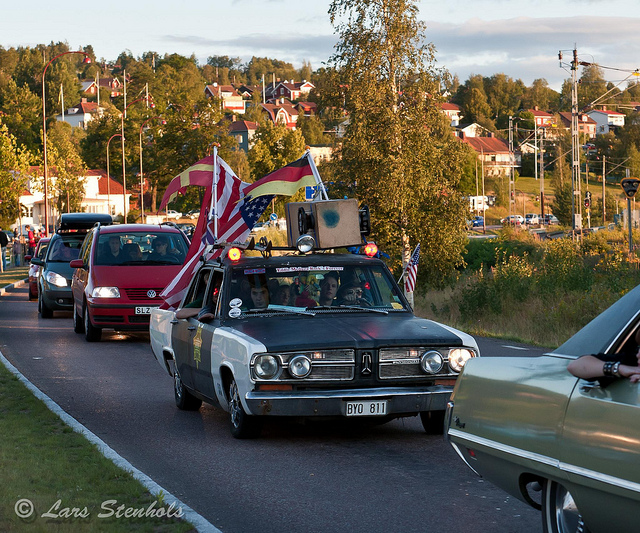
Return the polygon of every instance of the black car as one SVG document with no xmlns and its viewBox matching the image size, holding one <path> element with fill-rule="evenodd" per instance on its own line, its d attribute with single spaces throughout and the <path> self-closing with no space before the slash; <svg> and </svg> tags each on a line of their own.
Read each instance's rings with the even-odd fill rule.
<svg viewBox="0 0 640 533">
<path fill-rule="evenodd" d="M 473 337 L 442 324 L 416 317 L 385 264 L 378 259 L 348 254 L 319 253 L 253 257 L 243 257 L 239 249 L 233 247 L 224 259 L 205 262 L 194 276 L 178 310 L 152 309 L 150 331 L 152 348 L 161 367 L 174 377 L 175 400 L 179 409 L 198 409 L 204 400 L 230 413 L 232 435 L 240 439 L 258 435 L 261 422 L 266 416 L 371 418 L 383 421 L 398 417 L 420 415 L 427 432 L 442 432 L 445 407 L 460 371 L 468 359 L 480 355 Z"/>
<path fill-rule="evenodd" d="M 105 214 L 79 213 L 61 214 L 59 228 L 51 238 L 44 259 L 34 258 L 30 262 L 41 267 L 38 283 L 38 310 L 42 318 L 52 318 L 54 310 L 71 311 L 73 307 L 73 302 L 71 288 L 71 280 L 74 269 L 70 265 L 70 261 L 78 258 L 81 245 L 88 230 L 96 224 L 107 225 L 112 224 L 112 216 Z"/>
</svg>

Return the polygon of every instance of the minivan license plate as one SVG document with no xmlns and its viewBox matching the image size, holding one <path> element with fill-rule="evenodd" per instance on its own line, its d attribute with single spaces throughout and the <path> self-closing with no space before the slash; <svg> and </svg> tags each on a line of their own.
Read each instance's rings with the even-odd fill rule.
<svg viewBox="0 0 640 533">
<path fill-rule="evenodd" d="M 345 412 L 346 416 L 381 416 L 387 414 L 387 400 L 378 400 L 374 401 L 350 401 L 346 402 Z"/>
<path fill-rule="evenodd" d="M 139 307 L 135 307 L 135 314 L 137 315 L 141 315 L 150 314 L 152 310 L 158 308 L 155 306 L 137 306 Z"/>
</svg>

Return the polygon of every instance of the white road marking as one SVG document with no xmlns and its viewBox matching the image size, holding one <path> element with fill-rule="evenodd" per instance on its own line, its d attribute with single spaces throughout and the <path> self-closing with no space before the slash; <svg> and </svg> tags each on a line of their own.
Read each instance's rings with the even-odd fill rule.
<svg viewBox="0 0 640 533">
<path fill-rule="evenodd" d="M 528 351 L 529 349 L 530 348 L 516 346 L 506 345 L 502 345 L 502 347 L 511 349 Z"/>
<path fill-rule="evenodd" d="M 89 441 L 97 446 L 100 452 L 117 466 L 131 473 L 133 477 L 141 483 L 156 497 L 161 494 L 166 505 L 174 504 L 174 508 L 180 507 L 186 520 L 196 527 L 197 531 L 203 533 L 223 533 L 198 513 L 192 509 L 135 467 L 111 448 L 107 444 L 63 410 L 61 407 L 29 381 L 17 368 L 8 361 L 0 350 L 0 362 L 39 399 L 66 424 L 76 432 L 81 434 Z"/>
</svg>

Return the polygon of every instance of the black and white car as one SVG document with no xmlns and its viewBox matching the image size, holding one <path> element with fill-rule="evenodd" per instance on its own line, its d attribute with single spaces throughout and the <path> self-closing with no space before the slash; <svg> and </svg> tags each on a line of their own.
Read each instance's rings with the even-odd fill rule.
<svg viewBox="0 0 640 533">
<path fill-rule="evenodd" d="M 158 309 L 151 311 L 150 340 L 157 361 L 174 379 L 175 401 L 179 409 L 196 410 L 204 401 L 230 412 L 231 432 L 238 439 L 258 436 L 263 420 L 268 416 L 377 418 L 381 420 L 420 415 L 425 430 L 430 433 L 442 432 L 446 406 L 458 375 L 467 360 L 480 354 L 474 338 L 448 326 L 416 317 L 383 261 L 365 256 L 319 253 L 276 256 L 246 257 L 237 249 L 231 249 L 224 259 L 202 263 L 177 311 Z"/>
</svg>

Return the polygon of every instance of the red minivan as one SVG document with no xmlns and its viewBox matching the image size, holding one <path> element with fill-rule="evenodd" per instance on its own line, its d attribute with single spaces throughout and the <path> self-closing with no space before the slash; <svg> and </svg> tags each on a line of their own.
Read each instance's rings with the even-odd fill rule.
<svg viewBox="0 0 640 533">
<path fill-rule="evenodd" d="M 74 332 L 83 333 L 88 342 L 100 341 L 103 328 L 119 330 L 148 330 L 151 310 L 162 303 L 161 292 L 177 274 L 181 268 L 190 244 L 186 235 L 170 222 L 158 225 L 134 224 L 103 226 L 97 225 L 87 234 L 80 250 L 79 258 L 71 262 L 71 267 L 75 269 L 72 279 L 72 290 L 74 303 L 73 318 Z"/>
</svg>

